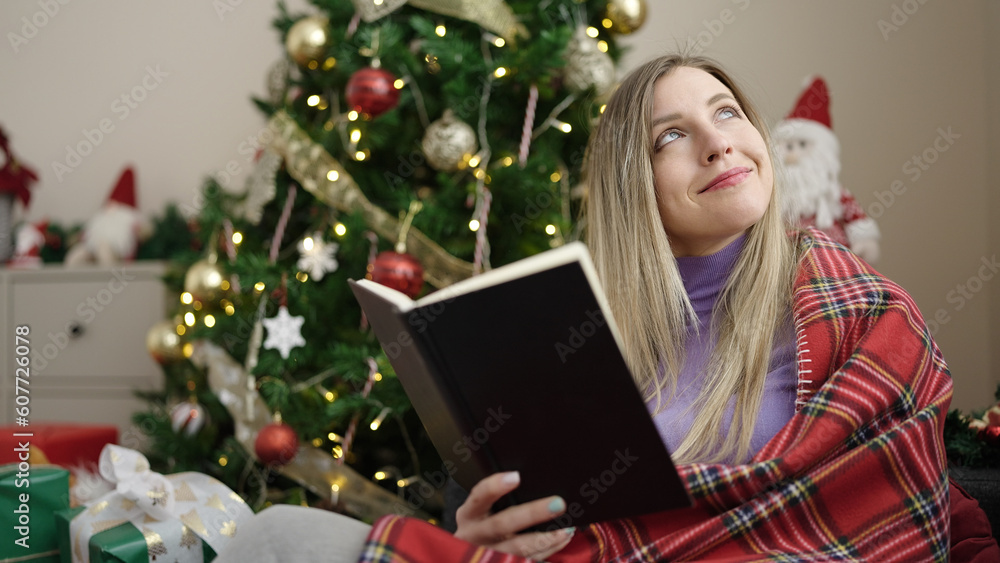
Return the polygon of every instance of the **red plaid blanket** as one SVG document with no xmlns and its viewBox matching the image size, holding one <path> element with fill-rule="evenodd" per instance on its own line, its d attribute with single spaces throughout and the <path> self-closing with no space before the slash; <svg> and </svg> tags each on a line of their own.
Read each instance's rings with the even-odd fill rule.
<svg viewBox="0 0 1000 563">
<path fill-rule="evenodd" d="M 690 509 L 597 524 L 578 530 L 570 544 L 550 559 L 554 561 L 610 561 L 713 560 L 718 561 L 813 560 L 947 561 L 949 545 L 949 503 L 945 453 L 941 436 L 952 388 L 950 374 L 913 301 L 906 292 L 818 231 L 812 231 L 800 241 L 806 248 L 795 285 L 793 315 L 798 338 L 799 385 L 797 411 L 789 423 L 745 466 L 695 464 L 678 467 L 696 505 Z M 387 516 L 374 524 L 361 562 L 436 561 L 521 561 L 516 557 L 471 545 L 421 520 Z"/>
</svg>

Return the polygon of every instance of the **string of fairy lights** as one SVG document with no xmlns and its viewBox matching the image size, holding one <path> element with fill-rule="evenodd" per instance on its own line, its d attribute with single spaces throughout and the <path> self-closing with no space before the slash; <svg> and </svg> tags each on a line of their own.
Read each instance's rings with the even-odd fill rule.
<svg viewBox="0 0 1000 563">
<path fill-rule="evenodd" d="M 566 81 L 572 90 L 540 120 L 534 119 L 538 92 L 534 86 L 525 114 L 519 154 L 493 153 L 485 138 L 485 116 L 492 82 L 507 80 L 516 72 L 502 64 L 492 65 L 491 49 L 508 49 L 509 40 L 484 28 L 480 39 L 484 57 L 489 66 L 476 129 L 447 112 L 436 120 L 430 120 L 418 83 L 402 68 L 398 78 L 383 66 L 380 56 L 378 27 L 371 35 L 371 44 L 358 47 L 358 53 L 372 62 L 352 76 L 344 93 L 331 90 L 304 94 L 306 107 L 331 114 L 322 123 L 322 130 L 338 134 L 346 157 L 359 163 L 371 160 L 373 147 L 367 141 L 369 122 L 396 106 L 402 90 L 409 89 L 426 132 L 421 144 L 429 165 L 441 171 L 470 174 L 476 181 L 474 209 L 466 227 L 477 237 L 477 271 L 489 264 L 489 246 L 485 236 L 493 171 L 519 164 L 523 169 L 530 143 L 549 130 L 568 135 L 574 127 L 559 117 L 586 90 L 608 91 L 614 83 L 614 70 L 605 33 L 629 33 L 641 26 L 645 16 L 645 3 L 640 0 L 610 0 L 601 27 L 578 25 L 567 49 Z M 243 291 L 239 280 L 228 274 L 213 245 L 219 239 L 215 235 L 207 256 L 191 265 L 186 272 L 177 315 L 156 324 L 147 335 L 147 348 L 157 362 L 166 363 L 192 357 L 192 344 L 187 337 L 195 329 L 214 329 L 222 316 L 233 317 L 237 312 L 232 293 L 247 293 L 260 303 L 271 297 L 264 292 L 276 290 L 257 280 Z M 289 58 L 304 70 L 329 72 L 336 68 L 338 60 L 326 53 L 331 40 L 329 21 L 321 16 L 305 16 L 294 23 L 287 33 L 285 44 Z M 301 254 L 315 259 L 298 263 L 292 276 L 299 283 L 320 279 L 332 261 L 336 269 L 334 251 L 315 257 L 316 251 L 333 248 L 351 236 L 371 236 L 348 232 L 347 226 L 333 219 L 321 230 L 295 241 Z M 340 464 L 348 459 L 355 428 L 353 424 L 344 435 L 332 431 L 309 439 L 310 446 L 326 449 Z M 174 408 L 175 430 L 197 431 L 205 416 L 196 403 L 193 382 L 188 382 L 188 400 Z M 572 189 L 566 164 L 559 164 L 548 176 L 554 187 L 552 199 L 560 202 L 565 225 L 571 224 L 569 205 Z M 330 404 L 339 399 L 338 392 L 323 385 L 335 372 L 328 368 L 291 386 L 292 393 L 312 389 Z M 374 481 L 394 480 L 400 491 L 422 480 L 419 475 L 405 476 L 395 467 L 384 467 L 373 474 Z M 229 262 L 234 261 L 245 236 L 229 224 L 222 239 Z M 568 236 L 558 224 L 547 222 L 540 227 L 556 247 Z M 367 427 L 377 432 L 393 412 L 383 404 Z M 428 51 L 423 57 L 425 72 L 434 75 L 442 70 L 438 56 Z M 433 34 L 442 39 L 450 33 L 446 21 L 436 23 Z M 373 368 L 366 384 L 368 390 L 382 380 L 382 373 Z M 325 179 L 333 183 L 341 179 L 339 171 L 329 170 Z M 261 342 L 251 339 L 250 352 L 255 361 Z M 304 95 L 289 91 L 286 74 L 281 103 L 290 95 Z M 375 241 L 367 269 L 370 276 L 375 267 Z M 411 206 L 405 224 L 407 228 L 418 208 Z M 372 95 L 372 86 L 386 86 L 377 97 Z M 274 238 L 280 241 L 284 225 L 280 223 Z M 359 22 L 355 18 L 347 33 L 354 33 Z M 223 454 L 217 462 L 224 467 L 229 459 Z M 381 0 L 351 0 L 357 2 L 381 4 Z M 597 104 L 594 121 L 605 108 Z M 346 111 L 340 107 L 342 98 L 348 101 Z M 399 238 L 405 241 L 405 227 Z"/>
</svg>

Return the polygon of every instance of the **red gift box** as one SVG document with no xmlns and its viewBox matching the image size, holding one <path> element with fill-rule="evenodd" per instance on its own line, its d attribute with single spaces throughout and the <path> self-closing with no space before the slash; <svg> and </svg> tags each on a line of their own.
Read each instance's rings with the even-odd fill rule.
<svg viewBox="0 0 1000 563">
<path fill-rule="evenodd" d="M 107 443 L 118 444 L 118 430 L 117 426 L 56 423 L 51 424 L 35 424 L 25 427 L 10 425 L 0 427 L 0 464 L 20 462 L 16 448 L 26 442 L 43 453 L 50 463 L 66 467 L 97 465 L 102 449 Z M 13 435 L 31 433 L 29 437 Z"/>
</svg>

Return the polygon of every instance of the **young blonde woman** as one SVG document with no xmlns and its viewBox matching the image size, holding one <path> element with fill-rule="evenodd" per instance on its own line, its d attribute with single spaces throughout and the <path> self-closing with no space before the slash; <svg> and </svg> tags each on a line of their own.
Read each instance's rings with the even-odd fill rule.
<svg viewBox="0 0 1000 563">
<path fill-rule="evenodd" d="M 696 503 L 692 509 L 591 525 L 587 529 L 522 532 L 565 511 L 563 499 L 549 496 L 492 514 L 491 504 L 518 486 L 517 473 L 496 474 L 480 482 L 458 510 L 456 540 L 439 538 L 432 527 L 407 519 L 385 518 L 372 529 L 365 557 L 391 553 L 400 560 L 501 560 L 509 554 L 556 561 L 754 560 L 785 556 L 798 560 L 943 560 L 949 557 L 949 485 L 941 432 L 953 388 L 947 368 L 910 296 L 817 230 L 791 234 L 782 220 L 766 127 L 740 88 L 721 68 L 707 59 L 669 56 L 650 61 L 629 74 L 609 101 L 587 151 L 587 241 L 624 340 L 627 358 L 657 424 Z"/>
<path fill-rule="evenodd" d="M 453 535 L 420 520 L 385 517 L 371 527 L 361 561 L 510 561 L 525 558 L 559 561 L 764 560 L 945 560 L 970 543 L 951 537 L 950 518 L 957 498 L 950 490 L 941 432 L 951 395 L 951 379 L 917 309 L 906 292 L 817 231 L 791 233 L 782 221 L 766 128 L 746 96 L 723 70 L 706 59 L 669 56 L 651 61 L 629 74 L 609 101 L 592 138 L 587 161 L 587 241 L 625 343 L 626 357 L 695 504 L 689 509 L 591 525 L 585 529 L 524 532 L 565 512 L 566 503 L 558 497 L 543 498 L 493 513 L 490 506 L 520 483 L 517 472 L 492 475 L 475 486 L 456 514 L 457 529 Z M 987 525 L 964 556 L 1000 557 Z"/>
</svg>

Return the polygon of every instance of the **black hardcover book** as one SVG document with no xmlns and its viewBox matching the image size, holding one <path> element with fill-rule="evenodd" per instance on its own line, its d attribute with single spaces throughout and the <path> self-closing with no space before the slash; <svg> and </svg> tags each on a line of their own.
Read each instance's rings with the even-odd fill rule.
<svg viewBox="0 0 1000 563">
<path fill-rule="evenodd" d="M 518 469 L 522 484 L 504 500 L 511 505 L 551 495 L 561 495 L 567 502 L 567 513 L 554 522 L 562 527 L 691 506 L 688 495 L 638 391 L 623 356 L 621 341 L 587 249 L 582 243 L 571 243 L 458 283 L 416 301 L 395 290 L 367 280 L 349 282 L 383 348 L 444 463 L 444 468 L 466 491 L 489 474 Z"/>
</svg>

